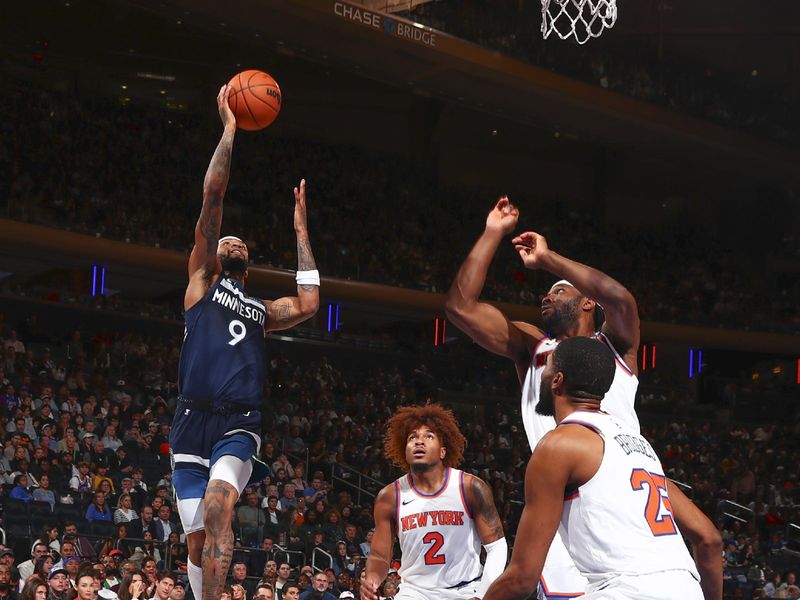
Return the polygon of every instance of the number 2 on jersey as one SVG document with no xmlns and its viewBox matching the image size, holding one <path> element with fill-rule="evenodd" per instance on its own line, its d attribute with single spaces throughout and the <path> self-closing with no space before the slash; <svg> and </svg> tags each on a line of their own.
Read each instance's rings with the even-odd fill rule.
<svg viewBox="0 0 800 600">
<path fill-rule="evenodd" d="M 633 491 L 641 491 L 646 484 L 648 489 L 648 495 L 644 513 L 649 527 L 654 536 L 675 535 L 677 531 L 672 516 L 672 508 L 669 498 L 661 495 L 661 490 L 666 490 L 666 476 L 648 472 L 640 468 L 632 470 L 630 481 Z M 660 517 L 662 503 L 666 513 Z"/>
<path fill-rule="evenodd" d="M 425 565 L 441 565 L 446 563 L 446 556 L 443 554 L 437 554 L 441 549 L 444 543 L 444 539 L 441 533 L 437 531 L 433 531 L 426 534 L 423 539 L 423 543 L 432 545 L 424 555 Z"/>
<path fill-rule="evenodd" d="M 229 325 L 229 332 L 233 338 L 228 342 L 229 345 L 234 346 L 241 341 L 246 337 L 246 329 L 245 324 L 238 320 L 232 320 Z"/>
</svg>

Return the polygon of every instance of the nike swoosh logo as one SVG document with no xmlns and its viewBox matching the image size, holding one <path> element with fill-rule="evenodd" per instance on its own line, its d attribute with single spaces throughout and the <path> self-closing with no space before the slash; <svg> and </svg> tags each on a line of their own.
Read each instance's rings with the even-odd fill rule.
<svg viewBox="0 0 800 600">
<path fill-rule="evenodd" d="M 410 500 L 404 501 L 403 500 L 402 505 L 406 505 L 414 501 L 416 499 L 412 499 Z"/>
</svg>

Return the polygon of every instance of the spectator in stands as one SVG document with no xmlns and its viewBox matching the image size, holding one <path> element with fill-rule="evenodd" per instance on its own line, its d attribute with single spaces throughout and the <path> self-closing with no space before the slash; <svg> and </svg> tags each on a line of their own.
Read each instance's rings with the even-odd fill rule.
<svg viewBox="0 0 800 600">
<path fill-rule="evenodd" d="M 282 596 L 280 600 L 299 600 L 300 596 L 300 588 L 298 584 L 294 582 L 289 582 L 284 588 L 282 592 Z"/>
<path fill-rule="evenodd" d="M 62 567 L 58 566 L 54 566 L 50 571 L 48 575 L 48 593 L 47 600 L 66 600 L 66 594 L 69 584 L 67 576 L 67 571 Z"/>
<path fill-rule="evenodd" d="M 64 541 L 68 540 L 74 543 L 74 555 L 84 558 L 92 558 L 96 556 L 95 550 L 87 538 L 81 535 L 78 530 L 78 525 L 74 522 L 67 521 L 64 525 Z M 62 540 L 62 558 L 64 555 L 63 546 L 64 542 Z"/>
<path fill-rule="evenodd" d="M 146 598 L 151 598 L 155 592 L 156 586 L 158 582 L 157 575 L 158 577 L 157 562 L 153 556 L 146 556 L 142 562 L 141 570 L 144 576 L 145 592 Z"/>
<path fill-rule="evenodd" d="M 374 529 L 370 529 L 367 533 L 363 542 L 359 546 L 360 552 L 365 558 L 369 556 L 371 551 L 371 546 L 372 540 L 374 536 Z"/>
<path fill-rule="evenodd" d="M 247 600 L 247 595 L 245 590 L 243 586 L 238 584 L 231 585 L 231 596 L 232 600 Z"/>
<path fill-rule="evenodd" d="M 163 529 L 160 524 L 153 519 L 154 513 L 152 506 L 147 505 L 142 508 L 140 518 L 132 522 L 131 529 L 132 537 L 143 538 L 143 534 L 145 531 L 149 531 L 155 539 L 163 539 Z"/>
<path fill-rule="evenodd" d="M 186 594 L 186 589 L 184 581 L 180 578 L 176 578 L 174 587 L 170 595 L 170 600 L 185 600 Z"/>
<path fill-rule="evenodd" d="M 117 507 L 113 517 L 114 523 L 125 523 L 134 521 L 139 518 L 137 512 L 132 507 L 132 500 L 130 494 L 126 493 L 122 493 L 119 498 Z"/>
<path fill-rule="evenodd" d="M 327 512 L 325 522 L 322 529 L 325 535 L 325 545 L 332 550 L 335 549 L 337 542 L 344 537 L 344 532 L 341 526 L 341 517 L 339 511 L 335 509 L 331 509 Z"/>
<path fill-rule="evenodd" d="M 69 488 L 73 491 L 81 493 L 86 493 L 92 490 L 92 480 L 89 471 L 89 463 L 85 461 L 77 462 L 77 469 L 73 473 L 69 482 Z"/>
<path fill-rule="evenodd" d="M 168 540 L 170 533 L 177 531 L 177 527 L 176 523 L 170 520 L 171 512 L 169 505 L 163 504 L 158 508 L 158 517 L 156 523 L 156 529 L 160 531 L 161 537 L 157 537 L 158 540 L 165 542 Z"/>
<path fill-rule="evenodd" d="M 253 600 L 274 600 L 274 591 L 271 585 L 264 583 L 259 582 L 256 588 L 255 593 Z"/>
<path fill-rule="evenodd" d="M 127 540 L 128 534 L 127 523 L 116 524 L 113 536 L 104 542 L 99 554 L 102 556 L 110 556 L 112 551 L 116 551 L 121 557 L 127 557 L 131 555 L 131 543 Z"/>
<path fill-rule="evenodd" d="M 259 506 L 259 499 L 255 492 L 250 491 L 246 495 L 246 503 L 236 509 L 236 516 L 241 532 L 242 543 L 248 546 L 253 545 L 263 538 L 264 527 L 266 523 L 266 516 L 263 511 Z"/>
<path fill-rule="evenodd" d="M 22 600 L 46 600 L 48 588 L 43 579 L 36 577 L 32 577 L 24 586 L 19 597 Z"/>
<path fill-rule="evenodd" d="M 231 576 L 228 580 L 227 585 L 239 585 L 243 587 L 249 597 L 252 597 L 255 590 L 255 580 L 247 580 L 247 564 L 241 560 L 237 560 L 232 564 Z"/>
<path fill-rule="evenodd" d="M 274 543 L 273 537 L 264 537 L 261 543 L 260 550 L 249 553 L 248 568 L 248 572 L 255 574 L 263 573 L 267 560 L 275 560 Z"/>
<path fill-rule="evenodd" d="M 63 559 L 63 566 L 66 571 L 69 582 L 71 588 L 75 588 L 77 584 L 77 577 L 80 569 L 81 559 L 75 556 Z"/>
<path fill-rule="evenodd" d="M 287 561 L 282 561 L 278 564 L 277 573 L 277 577 L 275 583 L 275 591 L 279 598 L 281 598 L 283 588 L 288 582 L 291 575 L 291 566 Z"/>
<path fill-rule="evenodd" d="M 31 550 L 31 558 L 19 564 L 18 567 L 20 578 L 23 581 L 30 577 L 34 572 L 36 560 L 49 554 L 49 549 L 45 543 L 34 543 L 34 544 Z"/>
<path fill-rule="evenodd" d="M 106 502 L 106 496 L 102 491 L 98 491 L 93 494 L 93 500 L 86 509 L 85 517 L 87 521 L 91 522 L 96 521 L 113 523 L 113 514 Z"/>
<path fill-rule="evenodd" d="M 151 600 L 169 600 L 172 591 L 175 586 L 175 577 L 171 572 L 165 571 L 158 572 L 158 582 L 155 589 L 155 592 Z"/>
<path fill-rule="evenodd" d="M 123 577 L 119 587 L 118 594 L 119 600 L 147 600 L 148 596 L 146 594 L 145 577 L 142 571 L 134 570 L 133 572 L 124 576 Z"/>
<path fill-rule="evenodd" d="M 98 580 L 98 573 L 93 570 L 88 570 L 79 573 L 76 577 L 76 588 L 77 594 L 75 598 L 77 600 L 97 600 L 98 596 L 97 592 Z"/>
<path fill-rule="evenodd" d="M 337 600 L 336 596 L 328 590 L 328 579 L 324 572 L 320 572 L 315 574 L 312 580 L 312 588 L 303 592 L 300 596 L 300 600 Z"/>
<path fill-rule="evenodd" d="M 13 499 L 28 503 L 34 499 L 28 488 L 28 475 L 21 473 L 14 477 L 14 487 L 8 496 Z"/>
<path fill-rule="evenodd" d="M 16 600 L 16 595 L 11 578 L 11 569 L 7 564 L 0 563 L 0 600 Z"/>
<path fill-rule="evenodd" d="M 50 504 L 52 510 L 54 510 L 56 500 L 55 493 L 50 488 L 50 482 L 48 474 L 42 474 L 39 478 L 39 487 L 33 491 L 33 500 L 36 501 L 46 502 Z"/>
<path fill-rule="evenodd" d="M 299 462 L 294 465 L 294 476 L 290 481 L 295 487 L 296 491 L 300 491 L 300 494 L 305 495 L 305 489 L 309 487 L 308 482 L 304 479 L 305 473 L 305 466 L 303 462 Z"/>
<path fill-rule="evenodd" d="M 43 543 L 47 544 L 50 550 L 60 553 L 59 529 L 56 525 L 48 524 L 43 526 L 39 536 L 34 543 Z"/>
<path fill-rule="evenodd" d="M 264 527 L 265 534 L 274 539 L 279 538 L 280 534 L 285 531 L 282 514 L 278 509 L 278 499 L 276 495 L 272 495 L 267 498 L 267 507 L 265 512 L 266 520 Z"/>
</svg>

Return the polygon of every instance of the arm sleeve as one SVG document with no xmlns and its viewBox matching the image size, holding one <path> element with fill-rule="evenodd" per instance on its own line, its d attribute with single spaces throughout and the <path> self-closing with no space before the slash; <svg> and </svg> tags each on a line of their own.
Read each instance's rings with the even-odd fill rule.
<svg viewBox="0 0 800 600">
<path fill-rule="evenodd" d="M 477 588 L 476 596 L 482 598 L 492 583 L 501 575 L 505 568 L 508 556 L 508 546 L 505 537 L 504 537 L 484 546 L 486 553 L 486 558 L 482 576 Z"/>
</svg>

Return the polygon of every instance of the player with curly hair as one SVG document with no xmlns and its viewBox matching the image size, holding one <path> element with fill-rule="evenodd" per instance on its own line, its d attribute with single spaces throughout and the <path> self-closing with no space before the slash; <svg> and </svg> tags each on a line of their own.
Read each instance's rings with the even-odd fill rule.
<svg viewBox="0 0 800 600">
<path fill-rule="evenodd" d="M 365 600 L 377 600 L 379 587 L 385 578 L 391 562 L 394 536 L 398 538 L 403 553 L 399 571 L 402 581 L 396 600 L 423 600 L 430 598 L 449 600 L 481 598 L 488 587 L 503 571 L 507 558 L 507 545 L 490 487 L 479 478 L 456 469 L 462 460 L 466 441 L 452 412 L 436 404 L 424 406 L 403 406 L 389 419 L 384 445 L 384 453 L 389 460 L 406 471 L 406 475 L 383 488 L 376 499 L 374 508 L 375 530 L 361 593 Z M 480 563 L 481 545 L 487 553 L 484 567 Z"/>
</svg>

